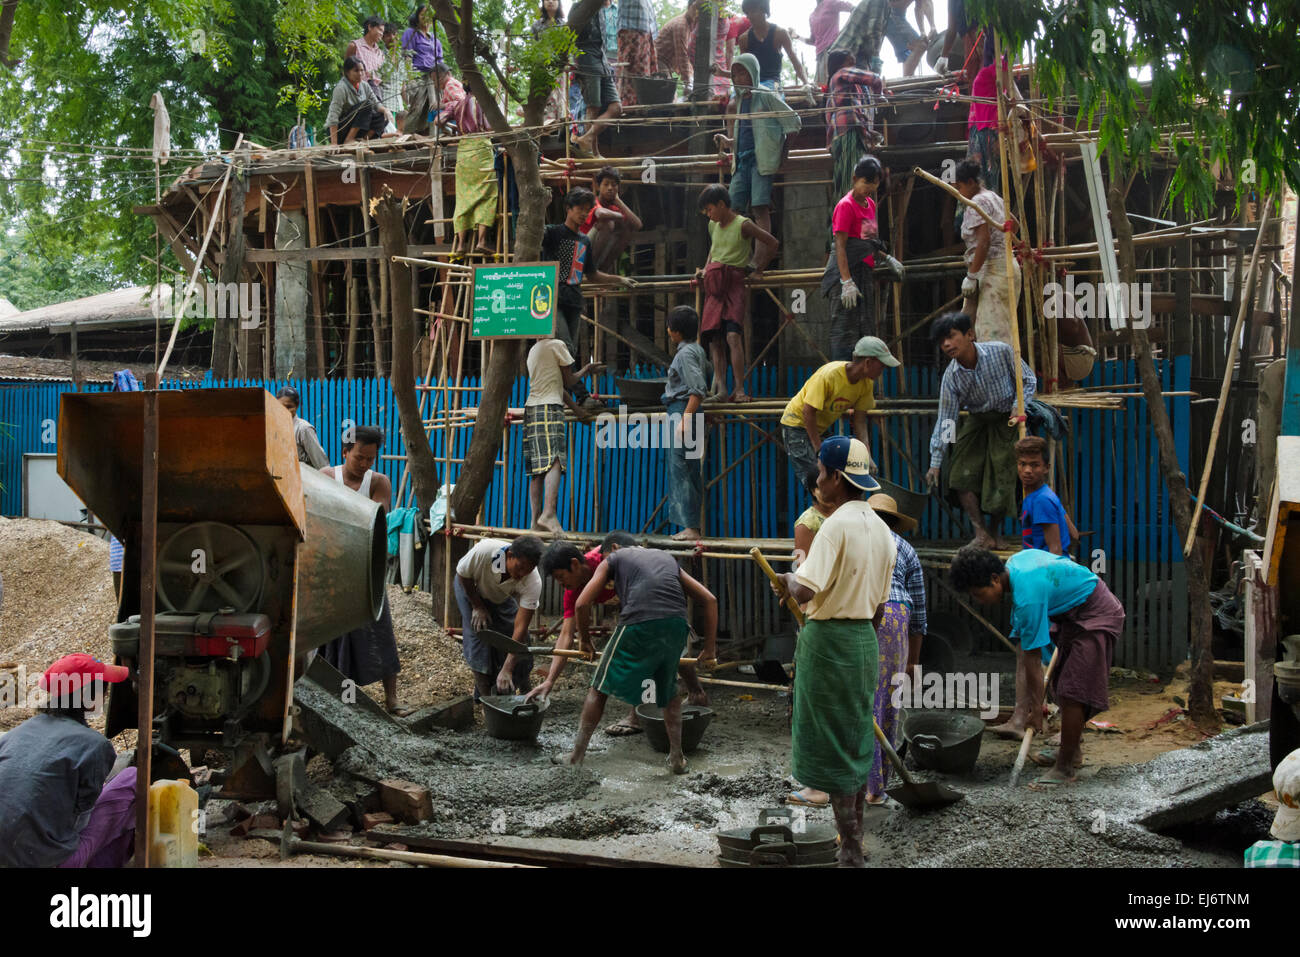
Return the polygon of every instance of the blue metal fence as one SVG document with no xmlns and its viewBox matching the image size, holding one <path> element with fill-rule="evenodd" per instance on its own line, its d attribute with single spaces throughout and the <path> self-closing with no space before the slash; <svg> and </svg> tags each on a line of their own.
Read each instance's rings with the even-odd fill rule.
<svg viewBox="0 0 1300 957">
<path fill-rule="evenodd" d="M 1136 666 L 1163 667 L 1180 659 L 1186 652 L 1186 604 L 1176 600 L 1184 571 L 1143 400 L 1134 399 L 1115 411 L 1072 410 L 1068 485 L 1075 524 L 1092 535 L 1084 540 L 1082 557 L 1099 571 L 1129 608 L 1130 631 L 1143 639 L 1122 644 L 1117 659 Z M 770 416 L 743 421 L 734 416 L 708 433 L 704 462 L 706 536 L 784 539 L 792 534 L 791 524 L 809 500 L 789 476 L 787 460 L 779 446 L 778 420 Z M 570 425 L 570 462 L 561 489 L 561 519 L 566 528 L 599 531 L 620 528 L 638 533 L 663 530 L 666 469 L 661 448 L 596 447 L 598 423 Z M 315 425 L 330 461 L 340 462 L 342 437 L 348 425 L 375 425 L 389 436 L 377 467 L 399 488 L 405 447 L 391 386 L 387 379 L 290 380 L 302 396 L 301 414 Z M 0 383 L 0 422 L 10 424 L 11 438 L 0 438 L 0 511 L 10 516 L 22 513 L 21 460 L 23 453 L 56 451 L 58 402 L 70 383 Z M 504 463 L 496 468 L 484 499 L 485 524 L 528 528 L 530 516 L 520 427 L 508 429 Z M 899 447 L 907 450 L 918 469 L 927 469 L 933 415 L 908 415 L 878 420 Z M 907 396 L 936 396 L 940 372 L 928 366 L 886 371 L 876 388 L 882 397 L 900 396 L 900 373 L 907 376 Z M 750 394 L 761 397 L 793 394 L 811 370 L 787 369 L 782 382 L 776 367 L 764 367 L 752 373 Z M 920 491 L 923 479 L 873 433 L 872 453 L 887 478 Z M 921 517 L 920 539 L 949 540 L 963 536 L 942 507 L 932 500 Z M 1168 399 L 1180 461 L 1188 475 L 1190 404 L 1186 397 Z M 1122 384 L 1138 381 L 1132 361 L 1100 362 L 1088 385 Z M 1182 358 L 1159 364 L 1166 390 L 1187 391 L 1191 364 Z M 255 386 L 275 391 L 285 380 L 214 381 L 163 383 L 164 388 Z M 472 435 L 469 428 L 455 430 L 451 459 L 463 458 Z M 436 418 L 442 411 L 442 392 L 427 392 L 425 417 Z M 434 428 L 429 441 L 439 461 L 446 455 L 446 432 Z M 511 406 L 522 406 L 528 391 L 522 376 L 513 387 Z M 616 390 L 612 374 L 597 381 L 596 391 L 612 395 Z M 477 405 L 477 391 L 461 391 L 465 405 Z M 662 369 L 638 368 L 635 377 L 662 375 Z M 449 477 L 454 483 L 461 467 L 453 460 Z M 473 390 L 482 382 L 471 378 L 463 384 Z"/>
</svg>

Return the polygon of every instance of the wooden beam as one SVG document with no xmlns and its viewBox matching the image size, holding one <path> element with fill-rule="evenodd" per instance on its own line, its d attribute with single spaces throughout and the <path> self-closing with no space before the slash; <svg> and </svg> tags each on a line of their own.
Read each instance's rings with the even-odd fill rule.
<svg viewBox="0 0 1300 957">
<path fill-rule="evenodd" d="M 313 260 L 309 265 L 310 273 L 310 285 L 313 308 L 313 320 L 316 342 L 315 352 L 316 362 L 316 375 L 323 378 L 326 374 L 326 363 L 323 314 L 323 285 L 320 280 L 316 264 Z M 310 159 L 304 164 L 305 209 L 308 221 L 308 246 L 313 248 L 318 246 L 318 211 L 313 168 Z"/>
<path fill-rule="evenodd" d="M 363 260 L 382 260 L 384 256 L 382 246 L 357 246 L 353 247 L 322 247 L 314 249 L 273 249 L 249 248 L 247 256 L 247 262 L 309 262 Z M 416 259 L 448 254 L 451 249 L 450 244 L 410 246 Z"/>
</svg>

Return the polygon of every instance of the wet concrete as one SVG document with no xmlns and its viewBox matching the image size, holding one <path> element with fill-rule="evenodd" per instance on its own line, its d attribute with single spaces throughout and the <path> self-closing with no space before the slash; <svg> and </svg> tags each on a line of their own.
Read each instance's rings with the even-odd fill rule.
<svg viewBox="0 0 1300 957">
<path fill-rule="evenodd" d="M 556 693 L 536 744 L 494 740 L 486 735 L 479 717 L 473 729 L 415 735 L 372 720 L 354 708 L 352 731 L 363 744 L 350 748 L 333 763 L 340 782 L 353 775 L 370 781 L 396 776 L 428 786 L 434 797 L 434 818 L 405 833 L 507 843 L 525 840 L 551 847 L 701 866 L 716 865 L 716 831 L 755 825 L 761 808 L 777 806 L 790 788 L 786 698 L 759 692 L 748 702 L 733 694 L 713 700 L 717 716 L 683 776 L 674 776 L 642 735 L 613 739 L 597 731 L 582 769 L 552 765 L 551 754 L 572 748 L 583 691 L 576 683 Z M 1221 866 L 1240 862 L 1241 845 L 1185 841 L 1144 827 L 1163 808 L 1207 799 L 1208 783 L 1239 779 L 1256 788 L 1261 758 L 1267 768 L 1267 736 L 1256 729 L 1237 729 L 1200 746 L 1166 754 L 1144 765 L 1109 767 L 1074 785 L 1043 792 L 1007 787 L 1010 758 L 1006 748 L 986 747 L 971 775 L 916 774 L 920 780 L 942 780 L 965 792 L 966 800 L 940 811 L 916 812 L 899 807 L 869 809 L 866 840 L 871 865 L 933 867 L 1026 866 Z M 795 810 L 807 823 L 833 824 L 829 809 Z M 603 725 L 617 721 L 627 707 L 611 700 Z"/>
</svg>

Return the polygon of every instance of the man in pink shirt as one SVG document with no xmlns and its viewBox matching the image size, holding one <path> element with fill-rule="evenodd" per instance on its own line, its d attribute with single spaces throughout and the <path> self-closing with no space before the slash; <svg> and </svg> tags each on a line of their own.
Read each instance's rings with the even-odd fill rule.
<svg viewBox="0 0 1300 957">
<path fill-rule="evenodd" d="M 817 64 L 816 80 L 817 84 L 825 84 L 829 79 L 826 68 L 826 55 L 830 46 L 838 36 L 840 29 L 840 14 L 852 12 L 854 5 L 846 0 L 818 0 L 817 6 L 809 16 L 810 34 L 811 39 L 804 41 L 814 46 Z"/>
</svg>

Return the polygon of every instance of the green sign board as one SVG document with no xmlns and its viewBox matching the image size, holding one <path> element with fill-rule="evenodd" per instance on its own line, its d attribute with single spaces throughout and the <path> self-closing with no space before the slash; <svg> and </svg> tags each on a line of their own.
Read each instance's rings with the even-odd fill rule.
<svg viewBox="0 0 1300 957">
<path fill-rule="evenodd" d="M 475 266 L 471 337 L 476 338 L 546 338 L 554 335 L 556 312 L 557 262 Z"/>
</svg>

